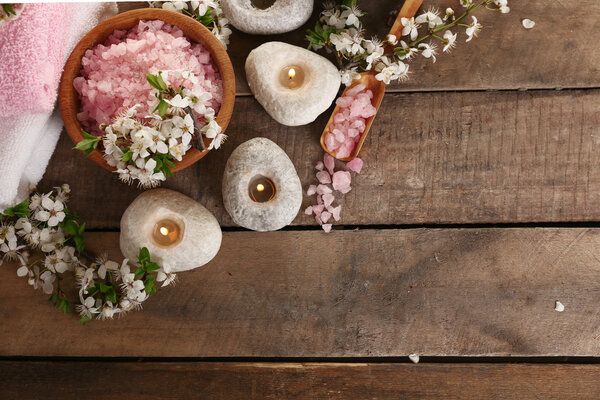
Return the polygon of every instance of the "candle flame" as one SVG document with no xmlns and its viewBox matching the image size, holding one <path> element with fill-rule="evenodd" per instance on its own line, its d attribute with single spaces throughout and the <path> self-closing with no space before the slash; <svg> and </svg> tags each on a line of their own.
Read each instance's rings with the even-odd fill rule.
<svg viewBox="0 0 600 400">
<path fill-rule="evenodd" d="M 263 184 L 259 184 L 257 185 L 257 189 L 260 193 L 261 192 L 265 189 Z"/>
<path fill-rule="evenodd" d="M 295 69 L 294 68 L 290 68 L 289 72 L 288 73 L 289 78 L 292 79 L 295 77 L 296 73 Z"/>
<path fill-rule="evenodd" d="M 160 233 L 164 236 L 166 236 L 170 233 L 169 232 L 168 228 L 164 227 L 162 227 L 159 229 Z"/>
</svg>

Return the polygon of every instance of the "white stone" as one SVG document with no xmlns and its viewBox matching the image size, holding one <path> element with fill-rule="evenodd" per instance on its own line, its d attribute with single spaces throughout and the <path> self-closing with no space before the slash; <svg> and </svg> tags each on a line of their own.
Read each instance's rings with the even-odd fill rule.
<svg viewBox="0 0 600 400">
<path fill-rule="evenodd" d="M 222 238 L 222 233 L 218 221 L 207 209 L 194 200 L 180 193 L 166 189 L 155 189 L 143 193 L 134 200 L 123 214 L 120 225 L 120 247 L 124 257 L 135 261 L 141 247 L 148 247 L 152 260 L 162 266 L 165 272 L 179 272 L 193 269 L 204 265 L 214 258 L 220 249 Z M 158 245 L 151 239 L 156 223 L 164 219 L 171 219 L 183 222 L 183 235 L 181 241 L 175 246 L 168 248 Z"/>
<path fill-rule="evenodd" d="M 254 49 L 249 55 L 246 61 L 245 68 L 248 83 L 256 99 L 275 120 L 284 125 L 291 126 L 305 125 L 312 122 L 322 113 L 328 109 L 337 96 L 341 81 L 339 71 L 329 60 L 306 49 L 280 42 L 268 42 Z M 303 84 L 295 89 L 286 88 L 280 83 L 279 79 L 282 69 L 292 65 L 296 65 L 304 70 L 305 76 Z"/>
<path fill-rule="evenodd" d="M 555 310 L 558 312 L 563 312 L 565 308 L 563 304 L 559 301 L 556 301 L 555 304 Z"/>
<path fill-rule="evenodd" d="M 236 224 L 255 231 L 272 231 L 277 230 L 291 223 L 299 212 L 302 202 L 302 188 L 300 180 L 293 164 L 285 152 L 271 140 L 258 137 L 243 143 L 235 149 L 228 160 L 223 177 L 222 187 L 224 206 Z M 249 184 L 258 176 L 264 176 L 272 181 L 276 189 L 275 195 L 272 200 L 261 203 L 253 201 L 249 194 Z"/>
<path fill-rule="evenodd" d="M 265 9 L 260 9 L 254 6 L 251 0 L 221 0 L 221 6 L 225 15 L 234 27 L 243 32 L 251 34 L 275 34 L 288 32 L 296 29 L 303 25 L 310 17 L 312 13 L 314 0 L 275 0 L 272 6 Z"/>
</svg>

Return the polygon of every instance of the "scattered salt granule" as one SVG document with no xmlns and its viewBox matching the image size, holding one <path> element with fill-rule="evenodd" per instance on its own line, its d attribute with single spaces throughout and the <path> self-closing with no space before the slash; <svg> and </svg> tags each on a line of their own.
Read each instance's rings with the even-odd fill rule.
<svg viewBox="0 0 600 400">
<path fill-rule="evenodd" d="M 316 165 L 315 167 L 317 170 L 322 171 L 324 168 L 324 163 L 321 161 L 319 161 Z"/>
<path fill-rule="evenodd" d="M 307 195 L 310 196 L 314 195 L 317 191 L 317 186 L 315 185 L 310 185 L 308 189 L 307 190 Z"/>
<path fill-rule="evenodd" d="M 146 115 L 152 113 L 156 100 L 151 94 L 151 87 L 146 78 L 146 74 L 170 70 L 190 70 L 198 80 L 194 85 L 189 79 L 183 84 L 186 88 L 210 94 L 203 104 L 218 112 L 223 96 L 223 87 L 221 77 L 208 51 L 200 44 L 190 42 L 179 28 L 157 20 L 140 22 L 135 27 L 127 31 L 123 30 L 115 30 L 103 44 L 99 44 L 86 51 L 81 61 L 82 65 L 81 76 L 74 79 L 73 84 L 81 98 L 81 109 L 77 117 L 85 129 L 96 134 L 100 133 L 98 126 L 103 123 L 109 123 L 120 112 L 137 104 L 142 104 L 137 110 L 138 115 Z M 181 80 L 172 84 L 181 84 Z"/>
<path fill-rule="evenodd" d="M 523 27 L 526 29 L 531 29 L 535 26 L 535 22 L 529 19 L 523 19 L 522 22 Z"/>
<path fill-rule="evenodd" d="M 310 206 L 305 209 L 305 214 L 308 215 L 312 215 L 313 211 L 313 207 L 311 206 Z"/>
<path fill-rule="evenodd" d="M 327 211 L 323 211 L 320 216 L 321 220 L 323 223 L 327 223 L 329 219 L 330 219 L 332 215 L 331 213 Z"/>
<path fill-rule="evenodd" d="M 334 159 L 330 154 L 326 153 L 325 152 L 324 159 L 324 164 L 327 169 L 332 176 L 334 172 Z"/>
<path fill-rule="evenodd" d="M 317 178 L 320 183 L 323 184 L 331 183 L 331 176 L 328 171 L 319 171 L 316 175 Z"/>
<path fill-rule="evenodd" d="M 329 133 L 325 137 L 325 145 L 330 152 L 335 152 L 337 159 L 350 157 L 356 145 L 361 139 L 361 134 L 365 131 L 366 125 L 366 119 L 376 114 L 376 110 L 371 101 L 373 94 L 371 90 L 367 90 L 364 84 L 359 84 L 346 91 L 345 95 L 337 99 L 336 104 L 339 108 L 333 118 Z"/>
<path fill-rule="evenodd" d="M 327 233 L 329 233 L 330 232 L 332 228 L 332 224 L 322 224 L 322 229 Z"/>
<path fill-rule="evenodd" d="M 325 193 L 327 194 L 323 194 L 322 198 L 324 203 L 324 205 L 326 208 L 331 206 L 331 205 L 335 199 L 335 197 L 334 195 L 330 193 Z"/>
<path fill-rule="evenodd" d="M 419 355 L 412 353 L 413 354 L 409 354 L 409 356 L 408 356 L 411 361 L 416 364 L 417 363 L 419 363 L 419 359 L 420 359 Z"/>
<path fill-rule="evenodd" d="M 351 170 L 357 173 L 360 173 L 363 166 L 363 161 L 359 158 L 357 157 L 355 158 L 346 164 L 346 167 Z"/>
<path fill-rule="evenodd" d="M 558 312 L 563 312 L 565 308 L 565 307 L 560 301 L 556 301 L 555 304 L 555 310 Z"/>
<path fill-rule="evenodd" d="M 332 181 L 332 185 L 334 190 L 342 191 L 350 188 L 351 180 L 351 174 L 347 171 L 337 171 L 333 173 Z"/>
<path fill-rule="evenodd" d="M 334 191 L 327 185 L 323 184 L 319 184 L 316 189 L 316 193 L 319 195 L 323 195 L 326 194 L 331 193 Z"/>
</svg>

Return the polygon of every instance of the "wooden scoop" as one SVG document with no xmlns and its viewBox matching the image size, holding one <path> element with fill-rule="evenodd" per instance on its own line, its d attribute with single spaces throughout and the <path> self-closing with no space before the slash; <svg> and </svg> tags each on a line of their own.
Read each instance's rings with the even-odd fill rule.
<svg viewBox="0 0 600 400">
<path fill-rule="evenodd" d="M 382 81 L 378 81 L 374 76 L 378 73 L 372 70 L 371 71 L 360 73 L 360 77 L 353 80 L 352 84 L 346 88 L 342 94 L 343 97 L 348 90 L 359 84 L 364 84 L 367 90 L 371 90 L 373 93 L 372 104 L 378 112 L 384 95 L 386 86 Z M 404 18 L 413 18 L 424 0 L 406 0 L 397 17 L 389 33 L 400 39 L 403 26 L 400 19 Z M 360 151 L 374 119 L 376 114 L 365 120 L 365 129 L 349 157 L 339 159 L 343 161 L 349 161 L 355 158 Z M 325 137 L 330 132 L 330 128 L 333 122 L 333 119 L 340 107 L 336 106 L 321 136 L 320 142 L 323 149 L 337 159 L 335 152 L 328 150 L 325 144 Z M 390 47 L 387 47 L 386 52 L 392 51 Z"/>
</svg>

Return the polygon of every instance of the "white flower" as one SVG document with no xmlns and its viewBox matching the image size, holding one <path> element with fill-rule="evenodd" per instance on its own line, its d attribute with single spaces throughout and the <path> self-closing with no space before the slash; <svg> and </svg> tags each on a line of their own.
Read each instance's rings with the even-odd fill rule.
<svg viewBox="0 0 600 400">
<path fill-rule="evenodd" d="M 2 243 L 0 246 L 0 252 L 4 253 L 2 260 L 9 260 L 13 261 L 21 258 L 21 254 L 19 250 L 25 248 L 25 245 L 19 245 L 15 239 L 14 241 L 10 241 L 6 243 Z"/>
<path fill-rule="evenodd" d="M 392 45 L 396 45 L 398 42 L 398 37 L 397 39 L 396 35 L 390 34 L 388 34 L 386 38 L 386 42 L 387 42 Z"/>
<path fill-rule="evenodd" d="M 172 139 L 169 139 L 169 154 L 171 154 L 177 161 L 181 161 L 183 156 L 186 152 L 184 145 L 174 138 L 170 138 Z"/>
<path fill-rule="evenodd" d="M 467 42 L 471 41 L 481 30 L 483 28 L 481 24 L 480 24 L 475 16 L 471 16 L 473 21 L 467 28 L 465 32 L 466 33 L 468 37 L 466 41 Z"/>
<path fill-rule="evenodd" d="M 155 172 L 157 164 L 156 160 L 150 158 L 146 161 L 140 157 L 136 162 L 136 166 L 128 165 L 128 168 L 131 172 L 132 176 L 136 178 L 140 181 L 140 185 L 146 188 L 150 187 L 154 187 L 158 185 L 160 181 L 164 181 L 165 179 L 163 172 Z"/>
<path fill-rule="evenodd" d="M 17 237 L 15 233 L 15 226 L 9 225 L 0 225 L 0 244 L 5 243 L 7 243 L 13 241 L 17 242 Z"/>
<path fill-rule="evenodd" d="M 408 46 L 408 44 L 404 41 L 400 41 L 400 46 L 405 53 L 404 55 L 397 55 L 400 60 L 407 60 L 411 59 L 418 50 L 416 48 L 412 48 Z"/>
<path fill-rule="evenodd" d="M 414 17 L 409 19 L 402 16 L 401 20 L 402 26 L 403 24 L 402 36 L 407 36 L 409 35 L 411 40 L 413 41 L 417 39 L 418 35 L 418 30 L 420 26 L 417 22 L 416 24 Z"/>
<path fill-rule="evenodd" d="M 443 48 L 443 52 L 450 52 L 456 45 L 456 43 L 457 33 L 453 34 L 450 30 L 447 30 L 443 36 L 444 41 L 445 39 L 445 44 Z"/>
<path fill-rule="evenodd" d="M 42 197 L 42 205 L 43 209 L 36 212 L 35 218 L 40 221 L 43 222 L 47 221 L 48 226 L 51 227 L 57 226 L 58 224 L 64 220 L 65 216 L 64 210 L 64 206 L 62 202 L 58 200 L 54 201 L 48 197 Z"/>
<path fill-rule="evenodd" d="M 119 269 L 119 264 L 113 261 L 107 259 L 106 256 L 102 256 L 97 259 L 98 265 L 98 272 L 97 270 L 98 275 L 101 279 L 105 279 L 106 277 L 107 271 L 115 271 Z"/>
<path fill-rule="evenodd" d="M 42 198 L 39 194 L 35 194 L 30 197 L 29 209 L 33 211 L 35 211 L 39 208 L 41 207 L 41 202 Z"/>
<path fill-rule="evenodd" d="M 215 149 L 219 149 L 223 142 L 227 141 L 228 136 L 220 132 L 219 132 L 211 142 L 208 148 L 210 150 Z"/>
<path fill-rule="evenodd" d="M 461 5 L 466 8 L 470 7 L 472 4 L 472 0 L 460 0 Z"/>
<path fill-rule="evenodd" d="M 346 19 L 345 24 L 347 26 L 353 26 L 357 28 L 358 29 L 360 29 L 361 24 L 360 23 L 359 16 L 360 18 L 363 14 L 361 10 L 360 10 L 356 7 L 350 7 L 345 10 L 341 13 L 341 17 Z"/>
<path fill-rule="evenodd" d="M 361 45 L 363 39 L 358 35 L 351 36 L 347 31 L 343 31 L 338 34 L 334 33 L 330 34 L 330 40 L 335 47 L 336 47 L 336 51 L 344 52 L 353 55 L 360 54 L 364 53 L 364 49 Z"/>
<path fill-rule="evenodd" d="M 64 184 L 59 187 L 55 187 L 56 192 L 57 192 L 56 196 L 56 200 L 58 200 L 64 203 L 66 203 L 69 199 L 69 195 L 71 192 L 70 186 L 68 184 Z"/>
<path fill-rule="evenodd" d="M 57 249 L 54 253 L 50 254 L 45 257 L 44 264 L 45 268 L 54 273 L 64 273 L 68 269 L 68 265 L 62 257 L 62 252 L 61 254 Z"/>
<path fill-rule="evenodd" d="M 178 12 L 182 11 L 183 9 L 187 7 L 186 2 L 182 1 L 171 1 L 169 2 L 165 2 L 162 4 L 162 8 L 166 10 Z"/>
<path fill-rule="evenodd" d="M 22 265 L 21 267 L 17 269 L 17 276 L 19 277 L 23 277 L 29 274 L 30 272 L 29 268 L 25 265 Z"/>
<path fill-rule="evenodd" d="M 122 275 L 122 281 L 121 288 L 125 294 L 129 298 L 136 298 L 140 292 L 144 290 L 144 283 L 141 279 L 136 279 L 134 273 L 127 273 Z"/>
<path fill-rule="evenodd" d="M 371 69 L 373 63 L 383 56 L 384 50 L 382 43 L 378 39 L 374 39 L 369 41 L 364 41 L 364 47 L 368 55 L 365 60 L 366 60 L 368 64 L 366 68 L 367 70 Z"/>
<path fill-rule="evenodd" d="M 99 314 L 98 315 L 98 319 L 103 320 L 107 319 L 111 319 L 113 318 L 115 314 L 117 314 L 122 311 L 111 303 L 113 302 L 107 301 L 103 306 Z"/>
<path fill-rule="evenodd" d="M 176 109 L 181 109 L 181 110 L 192 105 L 192 100 L 188 97 L 183 97 L 179 94 L 176 95 L 176 96 L 169 100 L 170 99 L 165 99 L 163 100 Z"/>
<path fill-rule="evenodd" d="M 509 13 L 510 9 L 507 4 L 508 2 L 508 0 L 494 0 L 494 5 L 495 3 L 498 7 L 498 10 L 502 13 Z"/>
<path fill-rule="evenodd" d="M 98 308 L 94 307 L 95 305 L 95 299 L 92 297 L 87 297 L 81 304 L 76 306 L 76 308 L 80 315 L 85 317 L 92 318 L 92 316 L 99 313 L 99 312 Z"/>
<path fill-rule="evenodd" d="M 206 125 L 201 129 L 201 132 L 208 138 L 214 138 L 221 132 L 221 128 L 219 124 L 217 123 L 215 119 L 210 119 Z"/>
<path fill-rule="evenodd" d="M 526 29 L 531 29 L 535 26 L 535 22 L 529 19 L 523 19 L 522 22 L 523 27 Z"/>
<path fill-rule="evenodd" d="M 80 291 L 87 294 L 87 289 L 90 284 L 93 280 L 94 272 L 94 268 L 79 268 L 77 271 L 77 284 Z"/>
<path fill-rule="evenodd" d="M 55 274 L 48 270 L 44 272 L 39 276 L 39 280 L 43 290 L 45 294 L 50 294 L 53 292 L 54 288 L 53 282 L 55 281 Z"/>
<path fill-rule="evenodd" d="M 408 75 L 409 66 L 401 61 L 396 62 L 392 62 L 386 57 L 382 57 L 381 62 L 377 65 L 376 70 L 381 71 L 376 75 L 376 79 L 383 82 L 387 84 L 394 80 L 405 80 Z"/>
<path fill-rule="evenodd" d="M 177 276 L 173 273 L 166 273 L 162 270 L 159 270 L 157 274 L 156 281 L 159 282 L 163 282 L 161 286 L 162 287 L 163 287 L 167 286 L 176 281 Z"/>
<path fill-rule="evenodd" d="M 419 24 L 427 23 L 430 29 L 434 28 L 438 25 L 442 24 L 443 22 L 439 15 L 437 10 L 431 9 L 425 13 L 418 16 L 415 20 L 416 23 Z M 416 39 L 411 39 L 414 40 Z"/>
<path fill-rule="evenodd" d="M 450 20 L 454 21 L 455 19 L 455 13 L 453 9 L 451 8 L 447 8 L 446 11 L 445 15 L 443 19 L 445 21 Z"/>
<path fill-rule="evenodd" d="M 356 67 L 348 69 L 347 69 L 340 72 L 341 74 L 341 83 L 345 85 L 345 86 L 349 86 L 352 82 L 352 81 L 360 76 L 360 75 L 357 71 Z"/>
<path fill-rule="evenodd" d="M 421 49 L 421 55 L 426 58 L 432 58 L 434 63 L 436 62 L 436 56 L 435 58 L 436 52 L 436 48 L 435 44 L 432 43 L 428 44 L 424 43 L 420 43 L 418 46 L 419 49 Z"/>
</svg>

